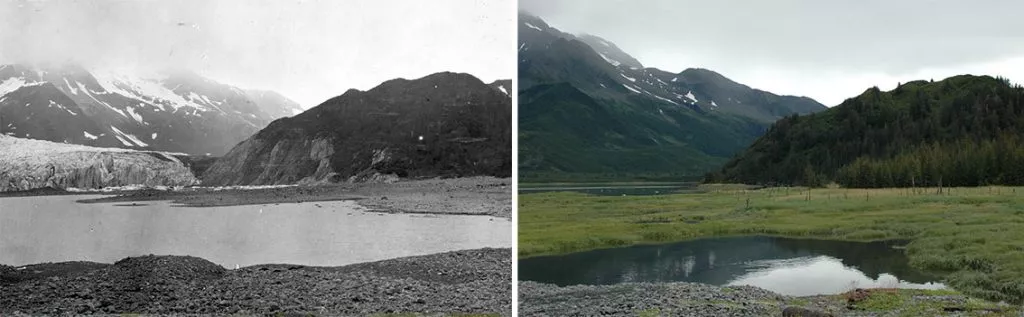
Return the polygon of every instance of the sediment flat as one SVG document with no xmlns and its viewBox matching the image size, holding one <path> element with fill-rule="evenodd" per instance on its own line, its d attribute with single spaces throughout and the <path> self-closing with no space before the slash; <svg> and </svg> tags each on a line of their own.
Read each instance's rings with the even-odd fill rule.
<svg viewBox="0 0 1024 317">
<path fill-rule="evenodd" d="M 484 248 L 402 258 L 336 267 L 317 267 L 281 264 L 257 265 L 230 270 L 200 258 L 184 256 L 146 256 L 126 258 L 113 264 L 86 262 L 45 263 L 18 267 L 0 266 L 0 315 L 137 313 L 142 314 L 262 314 L 283 313 L 333 315 L 359 315 L 415 312 L 430 315 L 444 315 L 461 313 L 510 315 L 512 302 L 511 249 Z"/>
<path fill-rule="evenodd" d="M 408 180 L 391 183 L 346 183 L 247 189 L 197 187 L 168 190 L 146 189 L 111 192 L 94 191 L 72 192 L 50 189 L 45 189 L 23 192 L 0 193 L 0 197 L 77 194 L 109 194 L 117 196 L 79 201 L 83 203 L 115 203 L 149 201 L 169 201 L 182 206 L 197 207 L 272 204 L 341 200 L 357 200 L 360 205 L 379 212 L 466 215 L 487 215 L 511 219 L 512 205 L 512 180 L 508 178 L 480 177 L 467 178 Z"/>
</svg>

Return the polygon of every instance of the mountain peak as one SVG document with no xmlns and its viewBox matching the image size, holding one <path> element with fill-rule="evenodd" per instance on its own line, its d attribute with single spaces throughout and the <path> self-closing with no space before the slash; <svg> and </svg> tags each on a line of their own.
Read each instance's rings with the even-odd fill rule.
<svg viewBox="0 0 1024 317">
<path fill-rule="evenodd" d="M 203 178 L 211 184 L 275 184 L 356 180 L 379 174 L 392 174 L 402 177 L 423 177 L 485 175 L 508 176 L 511 172 L 511 98 L 467 73 L 439 72 L 416 79 L 394 78 L 364 92 L 352 89 L 297 116 L 278 120 L 234 148 L 207 171 Z"/>
</svg>

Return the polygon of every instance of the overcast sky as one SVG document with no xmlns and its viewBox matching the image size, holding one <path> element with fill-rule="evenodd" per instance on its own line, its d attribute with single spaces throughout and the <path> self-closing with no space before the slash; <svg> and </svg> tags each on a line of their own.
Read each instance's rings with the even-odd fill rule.
<svg viewBox="0 0 1024 317">
<path fill-rule="evenodd" d="M 570 33 L 589 33 L 609 39 L 646 66 L 676 72 L 692 67 L 708 68 L 749 86 L 777 93 L 809 96 L 831 107 L 874 86 L 891 90 L 897 83 L 918 79 L 940 79 L 963 73 L 1001 75 L 1017 83 L 1024 83 L 1024 1 L 1010 0 L 961 1 L 955 0 L 916 0 L 900 1 L 878 0 L 841 1 L 803 0 L 746 0 L 726 1 L 680 0 L 520 0 L 520 8 L 544 18 L 550 25 Z"/>
<path fill-rule="evenodd" d="M 0 63 L 29 62 L 77 62 L 86 66 L 152 70 L 168 68 L 189 69 L 224 83 L 241 87 L 275 90 L 309 108 L 350 88 L 365 90 L 394 77 L 416 78 L 440 71 L 467 72 L 487 82 L 515 77 L 515 2 L 504 0 L 343 0 L 220 0 L 152 1 L 103 0 L 76 1 L 0 0 Z"/>
</svg>

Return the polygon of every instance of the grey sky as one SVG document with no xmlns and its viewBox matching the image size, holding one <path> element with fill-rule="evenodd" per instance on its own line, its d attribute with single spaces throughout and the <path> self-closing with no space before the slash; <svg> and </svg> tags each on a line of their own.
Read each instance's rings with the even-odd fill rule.
<svg viewBox="0 0 1024 317">
<path fill-rule="evenodd" d="M 486 82 L 515 77 L 515 2 L 504 0 L 340 0 L 216 0 L 148 1 L 106 0 L 74 1 L 0 0 L 0 63 L 27 62 L 76 62 L 89 66 L 150 71 L 168 68 L 185 68 L 234 86 L 275 90 L 309 108 L 350 88 L 365 90 L 395 77 L 415 78 L 441 71 L 453 71 L 473 74 Z"/>
<path fill-rule="evenodd" d="M 566 32 L 595 34 L 613 42 L 647 66 L 675 72 L 691 67 L 709 68 L 746 85 L 777 93 L 809 96 L 831 107 L 876 85 L 883 89 L 893 89 L 897 83 L 917 79 L 939 79 L 963 73 L 1001 75 L 1019 83 L 1024 82 L 1024 20 L 1019 16 L 1024 10 L 1024 1 L 1010 0 L 963 1 L 953 0 L 916 0 L 900 1 L 878 0 L 841 1 L 803 0 L 748 0 L 738 1 L 669 0 L 520 0 L 520 8 L 544 18 L 549 24 Z"/>
</svg>

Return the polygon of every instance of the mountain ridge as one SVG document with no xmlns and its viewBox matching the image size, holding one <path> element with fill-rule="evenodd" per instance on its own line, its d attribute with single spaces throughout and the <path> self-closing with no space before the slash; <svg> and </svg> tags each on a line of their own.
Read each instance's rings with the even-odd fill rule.
<svg viewBox="0 0 1024 317">
<path fill-rule="evenodd" d="M 520 168 L 526 178 L 541 179 L 554 174 L 603 174 L 612 177 L 656 173 L 695 177 L 715 168 L 753 141 L 773 121 L 791 113 L 806 113 L 823 110 L 825 106 L 810 99 L 790 96 L 779 96 L 738 84 L 717 73 L 690 69 L 675 73 L 615 60 L 635 60 L 612 43 L 588 34 L 589 44 L 575 36 L 551 27 L 541 19 L 521 12 L 519 29 L 520 37 L 519 54 Z M 616 52 L 600 53 L 594 45 L 607 49 L 616 48 Z M 572 116 L 567 108 L 587 115 Z M 564 131 L 560 136 L 549 131 Z M 712 89 L 700 86 L 707 82 Z M 617 129 L 603 129 L 610 125 Z"/>
<path fill-rule="evenodd" d="M 141 76 L 101 69 L 87 69 L 76 64 L 44 65 L 0 64 L 0 134 L 59 142 L 97 146 L 163 150 L 201 155 L 207 153 L 218 155 L 227 151 L 233 145 L 297 104 L 278 94 L 272 99 L 253 101 L 243 89 L 217 82 L 188 71 L 176 70 L 154 75 Z M 66 109 L 63 113 L 51 110 Z"/>
<path fill-rule="evenodd" d="M 707 182 L 738 182 L 756 184 L 791 184 L 819 186 L 832 182 L 851 187 L 970 186 L 985 184 L 1024 185 L 1024 169 L 1017 167 L 1020 160 L 1024 160 L 1024 150 L 1017 136 L 1024 126 L 1024 89 L 1010 84 L 1008 80 L 986 76 L 961 75 L 934 82 L 919 80 L 900 84 L 893 90 L 885 91 L 872 87 L 828 110 L 811 115 L 787 117 L 773 125 L 766 134 L 718 170 L 705 176 Z"/>
<path fill-rule="evenodd" d="M 509 95 L 466 73 L 440 72 L 415 79 L 392 78 L 367 91 L 351 89 L 295 116 L 276 120 L 237 146 L 202 174 L 204 184 L 218 185 L 281 184 L 380 180 L 392 178 L 451 177 L 480 175 L 511 176 L 511 99 Z"/>
</svg>

